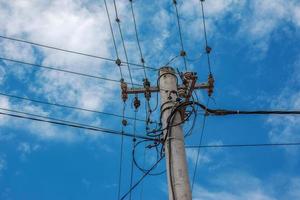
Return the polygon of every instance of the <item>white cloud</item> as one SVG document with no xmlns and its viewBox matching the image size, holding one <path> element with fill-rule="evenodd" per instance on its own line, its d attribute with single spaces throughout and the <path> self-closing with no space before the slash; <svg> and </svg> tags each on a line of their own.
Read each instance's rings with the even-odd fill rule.
<svg viewBox="0 0 300 200">
<path fill-rule="evenodd" d="M 6 72 L 5 71 L 4 67 L 0 66 L 0 85 L 2 85 L 4 83 L 5 79 Z"/>
<path fill-rule="evenodd" d="M 280 179 L 275 181 L 271 179 L 269 180 L 263 180 L 249 174 L 238 172 L 230 172 L 224 174 L 218 175 L 216 178 L 212 177 L 209 181 L 210 182 L 209 187 L 207 186 L 195 185 L 193 199 L 198 200 L 206 199 L 207 200 L 217 200 L 221 199 L 228 200 L 238 200 L 242 199 L 247 200 L 279 200 L 298 199 L 300 196 L 299 189 L 300 187 L 299 182 L 299 178 L 290 176 L 285 176 Z"/>
<path fill-rule="evenodd" d="M 197 149 L 186 149 L 186 154 L 189 161 L 194 165 L 196 164 L 198 151 Z M 202 152 L 204 151 L 200 152 L 199 157 L 199 161 L 201 164 L 205 164 L 211 162 L 211 159 L 206 152 L 204 153 Z"/>
<path fill-rule="evenodd" d="M 300 142 L 300 134 L 299 136 L 300 129 L 299 125 L 300 123 L 300 119 L 298 115 L 273 116 L 268 117 L 266 124 L 270 127 L 269 137 L 272 142 Z M 300 74 L 299 65 L 300 61 L 295 62 L 292 70 L 291 77 L 289 77 L 289 81 L 285 84 L 277 97 L 271 99 L 271 108 L 279 110 L 299 110 L 300 106 L 300 92 L 297 86 L 300 82 L 299 80 Z M 286 148 L 289 152 L 293 152 L 295 153 L 297 149 Z"/>
<path fill-rule="evenodd" d="M 0 177 L 2 173 L 7 167 L 7 164 L 5 159 L 5 155 L 0 154 Z"/>
<path fill-rule="evenodd" d="M 0 108 L 7 109 L 11 108 L 10 107 L 10 104 L 8 99 L 4 97 L 0 96 Z M 7 119 L 8 118 L 3 115 L 0 115 L 0 125 L 4 124 L 6 121 Z M 1 109 L 0 111 L 2 111 Z"/>
<path fill-rule="evenodd" d="M 18 145 L 17 149 L 21 154 L 21 158 L 23 161 L 27 159 L 27 156 L 36 151 L 40 150 L 41 148 L 42 147 L 38 144 L 31 144 L 26 142 L 22 142 Z"/>
<path fill-rule="evenodd" d="M 242 15 L 240 28 L 238 36 L 241 38 L 246 38 L 250 42 L 255 44 L 254 47 L 256 49 L 261 50 L 261 52 L 266 53 L 269 47 L 272 36 L 281 28 L 285 26 L 289 23 L 294 26 L 299 27 L 299 18 L 298 14 L 299 6 L 299 2 L 295 0 L 288 1 L 280 0 L 275 1 L 269 0 L 262 1 L 258 0 L 249 1 L 246 5 L 248 7 L 248 11 L 244 9 L 242 12 L 248 13 Z"/>
</svg>

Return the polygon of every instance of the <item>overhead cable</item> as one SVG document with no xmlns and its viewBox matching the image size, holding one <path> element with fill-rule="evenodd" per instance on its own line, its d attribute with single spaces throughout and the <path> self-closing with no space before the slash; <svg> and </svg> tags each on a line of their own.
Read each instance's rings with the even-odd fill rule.
<svg viewBox="0 0 300 200">
<path fill-rule="evenodd" d="M 49 105 L 54 106 L 71 109 L 83 111 L 89 112 L 106 115 L 122 118 L 123 118 L 123 116 L 118 114 L 106 112 L 93 110 L 85 108 L 72 106 L 61 104 L 48 102 L 46 101 L 38 100 L 25 97 L 18 96 L 16 95 L 4 93 L 0 91 L 0 95 L 3 96 L 11 98 L 13 98 L 28 101 L 41 104 Z M 132 120 L 136 119 L 134 117 L 124 116 L 124 118 Z M 136 120 L 145 122 L 145 120 L 143 119 L 138 119 Z"/>
<path fill-rule="evenodd" d="M 119 131 L 114 130 L 100 127 L 92 126 L 80 123 L 64 120 L 38 115 L 33 114 L 29 113 L 12 110 L 3 108 L 0 108 L 0 110 L 4 110 L 9 112 L 13 112 L 14 113 L 9 113 L 1 111 L 0 115 L 2 115 L 23 119 L 27 119 L 29 120 L 42 122 L 59 125 L 71 127 L 81 129 L 99 132 L 111 134 L 116 135 L 123 135 L 127 137 L 133 137 L 135 136 L 133 134 L 129 133 L 123 133 Z M 137 135 L 134 137 L 141 139 L 148 139 L 153 140 L 155 139 L 139 135 Z M 19 114 L 12 114 L 15 113 L 21 113 L 21 115 Z"/>
<path fill-rule="evenodd" d="M 63 52 L 75 54 L 83 56 L 89 57 L 106 61 L 115 62 L 117 61 L 111 58 L 108 58 L 101 56 L 94 55 L 85 53 L 72 50 L 68 50 L 60 48 L 47 45 L 38 43 L 25 40 L 11 37 L 0 35 L 0 38 L 13 41 L 24 43 L 32 45 L 37 46 L 44 48 L 51 49 Z M 139 64 L 134 63 L 130 63 L 123 61 L 121 62 L 124 64 L 129 64 L 134 66 L 143 68 L 143 66 Z M 156 71 L 160 69 L 158 69 L 153 67 L 145 66 L 148 69 L 154 70 Z"/>
<path fill-rule="evenodd" d="M 40 68 L 57 71 L 72 74 L 82 76 L 84 77 L 97 79 L 107 81 L 113 82 L 120 83 L 120 80 L 113 79 L 105 77 L 95 76 L 96 75 L 87 74 L 79 72 L 72 71 L 70 70 L 62 69 L 62 67 L 56 68 L 58 67 L 52 67 L 38 64 L 32 63 L 27 62 L 13 59 L 8 58 L 0 57 L 0 60 L 7 61 L 20 64 L 27 66 Z M 133 83 L 133 85 L 138 86 L 142 86 L 141 84 L 137 84 Z"/>
<path fill-rule="evenodd" d="M 267 147 L 286 146 L 284 147 L 293 146 L 300 146 L 300 142 L 281 142 L 279 143 L 263 143 L 245 144 L 220 144 L 202 145 L 186 145 L 185 148 L 195 149 L 202 148 L 232 148 L 249 147 Z"/>
</svg>

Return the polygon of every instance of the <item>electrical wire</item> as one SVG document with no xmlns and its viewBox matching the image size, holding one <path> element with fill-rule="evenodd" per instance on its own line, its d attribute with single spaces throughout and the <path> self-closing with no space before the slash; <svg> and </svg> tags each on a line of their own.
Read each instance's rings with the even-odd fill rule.
<svg viewBox="0 0 300 200">
<path fill-rule="evenodd" d="M 60 48 L 38 43 L 25 40 L 15 38 L 6 36 L 0 35 L 0 38 L 12 41 L 14 41 L 28 44 L 41 47 L 44 48 L 51 49 L 59 51 L 68 53 L 75 54 L 79 55 L 93 58 L 107 61 L 111 62 L 115 62 L 117 61 L 113 59 L 95 55 L 85 53 L 71 50 L 68 50 Z M 143 66 L 139 64 L 128 62 L 126 62 L 122 61 L 123 64 L 127 64 L 138 67 L 142 67 L 143 69 Z M 153 67 L 147 66 L 145 66 L 145 68 L 157 71 L 158 69 Z"/>
<path fill-rule="evenodd" d="M 4 93 L 0 91 L 0 95 L 3 96 L 11 98 L 18 99 L 31 102 L 42 104 L 59 107 L 64 108 L 72 109 L 76 110 L 89 112 L 99 114 L 107 115 L 116 117 L 121 118 L 123 118 L 123 116 L 118 114 L 106 112 L 93 110 L 85 108 L 72 106 L 61 104 L 38 100 L 25 97 L 22 97 L 15 95 Z M 136 119 L 134 117 L 124 116 L 124 118 L 131 120 L 132 120 Z M 135 120 L 145 122 L 145 120 L 143 119 L 138 119 L 138 118 Z"/>
<path fill-rule="evenodd" d="M 282 142 L 280 143 L 263 143 L 245 144 L 224 144 L 200 145 L 188 145 L 184 147 L 187 148 L 193 148 L 191 149 L 198 148 L 232 148 L 249 147 L 268 147 L 285 146 L 285 147 L 292 146 L 300 146 L 300 142 Z"/>
<path fill-rule="evenodd" d="M 118 15 L 118 11 L 117 7 L 116 2 L 117 1 L 113 0 L 114 8 L 115 10 L 116 20 L 118 27 L 121 39 L 124 52 L 125 57 L 128 70 L 131 83 L 131 84 L 133 88 L 133 82 L 132 75 L 130 67 L 128 56 L 127 51 L 125 44 L 124 38 L 121 26 L 120 22 L 121 23 L 120 19 Z"/>
<path fill-rule="evenodd" d="M 208 64 L 209 74 L 212 74 L 211 69 L 210 54 L 210 49 L 208 52 L 208 48 L 211 48 L 208 45 L 207 33 L 205 19 L 205 15 L 203 3 L 204 0 L 199 0 L 201 5 L 202 17 L 203 28 L 205 41 L 206 48 L 207 60 Z"/>
<path fill-rule="evenodd" d="M 107 3 L 106 0 L 104 0 L 105 8 L 109 23 L 110 30 L 112 38 L 115 51 L 117 58 L 118 62 L 119 60 L 119 55 L 116 43 L 116 41 L 112 26 L 110 15 L 108 9 Z M 121 77 L 122 80 L 123 78 L 123 76 L 122 71 L 120 66 L 121 62 L 118 65 L 117 61 L 116 63 L 119 69 Z"/>
<path fill-rule="evenodd" d="M 136 38 L 139 51 L 141 59 L 141 62 L 143 66 L 145 66 L 145 62 L 142 51 L 140 43 L 140 41 L 138 33 L 136 19 L 134 11 L 133 4 L 132 0 L 129 0 L 130 2 L 131 11 L 134 24 L 135 34 Z M 147 78 L 146 69 L 147 68 L 143 68 L 144 70 L 144 74 L 145 78 Z"/>
<path fill-rule="evenodd" d="M 75 75 L 83 76 L 84 77 L 97 79 L 107 81 L 113 82 L 120 83 L 120 80 L 111 79 L 111 78 L 97 76 L 89 74 L 81 73 L 82 72 L 77 72 L 69 70 L 61 69 L 61 67 L 58 68 L 37 64 L 27 62 L 13 59 L 9 58 L 0 57 L 0 60 L 16 63 L 31 67 L 35 67 L 40 68 L 57 71 L 60 72 L 67 73 Z M 138 86 L 142 86 L 141 84 L 137 84 L 133 83 L 133 85 Z"/>
<path fill-rule="evenodd" d="M 157 166 L 164 157 L 161 157 L 146 173 L 130 188 L 128 192 L 127 192 L 122 196 L 121 200 L 124 200 L 130 192 L 134 190 L 144 179 L 144 178 L 148 176 L 151 171 Z"/>
<path fill-rule="evenodd" d="M 198 164 L 199 160 L 200 152 L 200 148 L 198 148 L 197 151 L 196 161 L 193 173 L 192 181 L 191 190 L 193 194 L 193 190 L 195 179 L 196 177 Z M 200 135 L 199 146 L 201 146 L 202 142 L 205 129 L 206 122 L 207 118 L 207 115 L 204 115 L 202 125 L 201 131 Z M 207 107 L 209 106 L 209 102 L 210 98 L 208 98 L 206 106 Z"/>
<path fill-rule="evenodd" d="M 21 112 L 19 111 L 2 108 L 0 108 L 0 110 L 4 110 L 10 112 L 18 113 L 20 114 L 15 114 L 4 112 L 0 112 L 0 115 L 2 115 L 23 119 L 27 119 L 29 120 L 43 122 L 51 124 L 66 126 L 81 129 L 106 133 L 112 134 L 115 135 L 123 135 L 127 137 L 134 137 L 134 135 L 130 133 L 123 133 L 119 131 L 104 128 L 100 127 L 92 126 L 80 123 L 64 120 L 48 117 L 29 113 L 25 112 Z M 155 140 L 155 139 L 139 135 L 136 135 L 136 138 L 143 139 Z M 21 114 L 23 115 L 18 115 Z"/>
<path fill-rule="evenodd" d="M 130 187 L 128 188 L 131 188 L 133 183 L 134 169 L 134 159 L 132 155 L 131 165 L 130 180 Z M 136 120 L 134 120 L 134 124 L 133 129 L 134 127 L 133 133 L 135 136 L 136 132 Z M 135 148 L 136 140 L 137 139 L 133 138 L 133 142 L 132 146 L 133 144 L 132 148 L 134 149 Z M 130 191 L 129 198 L 131 200 L 132 195 L 132 191 L 131 193 Z M 135 119 L 137 115 L 137 109 L 135 109 Z"/>
<path fill-rule="evenodd" d="M 118 183 L 118 200 L 120 199 L 121 195 L 121 191 L 122 175 L 123 158 L 123 153 L 124 139 L 124 135 L 122 134 L 121 138 L 120 147 L 120 153 L 119 166 Z M 124 100 L 123 102 L 122 117 L 123 117 L 122 120 L 122 132 L 123 134 L 124 132 L 125 124 L 123 123 L 125 119 L 125 114 L 126 104 Z M 135 134 L 134 132 L 134 136 L 135 138 Z"/>
<path fill-rule="evenodd" d="M 185 56 L 186 56 L 186 51 L 185 53 L 184 47 L 182 33 L 180 21 L 179 13 L 177 5 L 177 0 L 173 0 L 173 2 L 175 9 L 177 22 L 179 35 L 181 48 L 181 53 L 180 53 L 183 58 L 184 63 L 185 71 L 187 71 L 187 64 Z"/>
</svg>

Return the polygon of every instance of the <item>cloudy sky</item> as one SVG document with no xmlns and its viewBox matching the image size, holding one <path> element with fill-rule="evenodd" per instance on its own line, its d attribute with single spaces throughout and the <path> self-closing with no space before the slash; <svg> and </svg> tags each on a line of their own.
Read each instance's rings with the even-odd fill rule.
<svg viewBox="0 0 300 200">
<path fill-rule="evenodd" d="M 254 110 L 290 109 L 299 110 L 300 104 L 300 2 L 296 0 L 205 0 L 204 5 L 206 19 L 208 42 L 212 49 L 211 58 L 212 70 L 216 83 L 215 91 L 210 106 L 216 108 Z M 0 199 L 6 200 L 99 199 L 117 199 L 120 149 L 120 137 L 112 135 L 14 118 L 0 115 Z M 94 113 L 46 105 L 3 96 L 2 93 L 43 101 L 117 114 L 121 114 L 123 106 L 120 96 L 120 85 L 116 82 L 106 81 L 50 70 L 38 68 L 5 60 L 3 58 L 32 63 L 118 80 L 122 77 L 115 63 L 85 56 L 60 51 L 0 38 L 0 108 L 2 113 L 6 109 L 24 112 L 72 121 L 121 131 L 121 118 Z M 251 148 L 201 149 L 193 193 L 193 199 L 215 200 L 219 199 L 230 200 L 244 199 L 248 200 L 283 200 L 300 198 L 300 170 L 299 147 L 257 147 Z M 0 0 L 0 36 L 11 37 L 60 48 L 108 58 L 117 59 L 103 0 L 14 0 L 8 1 Z M 231 116 L 229 117 L 208 117 L 204 133 L 203 144 L 232 144 L 257 143 L 300 142 L 300 118 L 296 116 Z M 134 0 L 133 3 L 142 52 L 147 65 L 158 69 L 180 53 L 180 43 L 174 6 L 171 0 L 152 1 L 148 0 Z M 178 0 L 178 9 L 181 23 L 183 44 L 187 53 L 187 69 L 198 72 L 200 82 L 206 81 L 208 74 L 207 62 L 204 53 L 205 45 L 199 0 Z M 141 63 L 129 1 L 116 0 L 117 7 L 129 60 L 132 63 Z M 132 199 L 167 199 L 166 173 L 159 176 L 149 176 L 132 192 Z M 131 159 L 132 139 L 124 138 L 121 190 L 121 195 L 129 190 Z M 117 50 L 122 61 L 126 60 L 117 24 L 115 20 L 115 12 L 112 0 L 107 0 L 108 8 L 116 41 Z M 137 161 L 149 167 L 155 162 L 155 152 L 140 147 L 136 149 L 138 156 Z M 199 114 L 193 134 L 185 140 L 187 145 L 198 144 L 203 120 Z M 195 166 L 197 149 L 187 149 L 187 157 L 191 177 Z M 142 84 L 143 70 L 136 66 L 130 66 L 134 84 Z M 184 70 L 184 62 L 179 56 L 170 65 L 180 71 Z M 141 96 L 142 105 L 137 113 L 138 119 L 145 119 L 145 99 Z M 134 114 L 131 96 L 127 102 L 125 114 L 132 117 Z M 147 75 L 152 84 L 156 83 L 157 71 L 147 70 Z M 145 123 L 138 120 L 136 133 L 145 135 Z M 122 65 L 121 69 L 126 82 L 130 83 L 129 71 L 126 65 Z M 207 98 L 207 91 L 198 91 L 202 104 Z M 125 132 L 133 132 L 134 122 L 129 120 Z M 133 179 L 138 180 L 143 174 L 135 168 Z M 165 168 L 164 159 L 155 172 L 159 172 Z M 156 105 L 156 96 L 152 94 L 151 105 Z M 158 112 L 153 114 L 153 120 L 159 117 Z M 185 129 L 188 129 L 191 123 L 187 123 Z"/>
</svg>

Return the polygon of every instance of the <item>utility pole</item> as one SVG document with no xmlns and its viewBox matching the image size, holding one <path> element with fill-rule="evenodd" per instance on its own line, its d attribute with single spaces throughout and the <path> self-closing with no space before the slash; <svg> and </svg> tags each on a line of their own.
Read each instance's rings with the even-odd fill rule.
<svg viewBox="0 0 300 200">
<path fill-rule="evenodd" d="M 169 200 L 191 200 L 192 198 L 187 165 L 185 148 L 184 141 L 183 131 L 181 125 L 175 125 L 177 124 L 181 124 L 182 120 L 179 111 L 175 113 L 174 120 L 169 125 L 167 121 L 170 115 L 178 97 L 177 77 L 173 68 L 167 67 L 160 68 L 159 85 L 161 98 L 162 122 L 164 132 L 164 136 L 166 139 L 164 146 L 165 146 L 166 163 L 168 180 Z M 169 132 L 168 130 L 168 125 L 171 127 Z M 166 135 L 168 131 L 169 133 L 169 135 Z"/>
<path fill-rule="evenodd" d="M 151 93 L 156 92 L 160 92 L 161 104 L 161 113 L 163 136 L 162 142 L 163 142 L 166 159 L 167 175 L 168 180 L 169 200 L 191 200 L 192 198 L 186 156 L 183 130 L 181 125 L 184 121 L 185 115 L 185 110 L 184 108 L 175 112 L 171 120 L 170 116 L 179 100 L 185 99 L 185 101 L 189 101 L 189 99 L 192 95 L 192 92 L 196 89 L 207 89 L 209 94 L 212 92 L 214 85 L 213 77 L 209 77 L 208 82 L 197 84 L 197 74 L 193 72 L 186 72 L 182 74 L 179 74 L 183 82 L 183 85 L 178 85 L 178 77 L 173 68 L 166 66 L 161 68 L 160 67 L 158 81 L 159 85 L 156 87 L 151 87 L 147 79 L 144 82 L 144 88 L 127 88 L 127 84 L 124 82 L 121 83 L 122 95 L 123 100 L 127 99 L 129 94 L 134 94 L 143 93 L 146 99 L 151 97 Z"/>
</svg>

